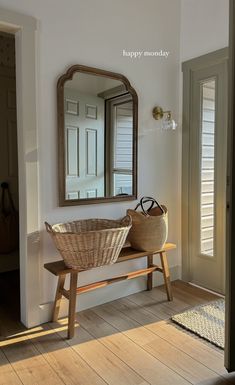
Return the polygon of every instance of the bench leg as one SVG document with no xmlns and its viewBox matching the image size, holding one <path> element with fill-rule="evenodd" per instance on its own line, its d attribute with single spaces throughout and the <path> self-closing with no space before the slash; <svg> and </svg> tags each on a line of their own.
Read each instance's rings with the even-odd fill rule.
<svg viewBox="0 0 235 385">
<path fill-rule="evenodd" d="M 149 273 L 147 276 L 147 290 L 150 291 L 152 290 L 153 284 L 153 273 Z M 152 266 L 153 262 L 153 255 L 149 255 L 148 254 L 147 259 L 148 268 Z"/>
<path fill-rule="evenodd" d="M 52 319 L 53 322 L 56 322 L 58 319 L 59 312 L 61 300 L 62 296 L 61 291 L 64 287 L 64 283 L 65 281 L 66 275 L 60 275 L 58 278 L 58 282 L 56 292 L 54 304 L 53 308 Z"/>
<path fill-rule="evenodd" d="M 166 289 L 168 301 L 172 301 L 173 299 L 171 284 L 170 278 L 170 274 L 168 265 L 167 256 L 165 252 L 161 252 L 160 255 L 161 263 L 163 271 L 163 273 Z"/>
<path fill-rule="evenodd" d="M 70 287 L 69 302 L 69 306 L 68 325 L 68 339 L 69 339 L 73 338 L 74 334 L 75 322 L 76 300 L 77 292 L 77 283 L 78 273 L 76 272 L 72 272 L 70 275 Z"/>
</svg>

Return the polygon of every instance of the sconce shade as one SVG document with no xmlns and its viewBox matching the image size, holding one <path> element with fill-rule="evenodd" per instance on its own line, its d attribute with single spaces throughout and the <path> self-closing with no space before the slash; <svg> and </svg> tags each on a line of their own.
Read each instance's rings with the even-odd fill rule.
<svg viewBox="0 0 235 385">
<path fill-rule="evenodd" d="M 168 120 L 170 119 L 165 119 L 162 124 L 162 128 L 165 129 L 170 129 L 175 130 L 177 126 L 176 122 L 172 119 Z"/>
</svg>

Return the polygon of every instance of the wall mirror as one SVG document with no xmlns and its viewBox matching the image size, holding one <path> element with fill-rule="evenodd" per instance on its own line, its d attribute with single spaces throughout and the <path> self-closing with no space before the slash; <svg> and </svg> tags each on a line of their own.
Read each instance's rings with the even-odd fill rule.
<svg viewBox="0 0 235 385">
<path fill-rule="evenodd" d="M 119 74 L 79 65 L 75 65 L 59 78 L 57 85 L 58 118 L 59 160 L 59 202 L 60 206 L 85 204 L 136 199 L 137 193 L 137 132 L 138 100 L 136 92 L 131 86 L 127 78 Z"/>
</svg>

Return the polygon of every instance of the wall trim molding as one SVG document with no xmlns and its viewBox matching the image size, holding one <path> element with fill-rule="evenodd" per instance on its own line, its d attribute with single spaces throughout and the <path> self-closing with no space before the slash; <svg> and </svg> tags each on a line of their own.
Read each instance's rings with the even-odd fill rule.
<svg viewBox="0 0 235 385">
<path fill-rule="evenodd" d="M 207 66 L 209 66 L 217 64 L 223 62 L 229 58 L 229 47 L 225 47 L 218 50 L 194 58 L 186 61 L 182 63 L 182 70 L 183 72 L 189 70 L 193 71 L 198 70 Z"/>
</svg>

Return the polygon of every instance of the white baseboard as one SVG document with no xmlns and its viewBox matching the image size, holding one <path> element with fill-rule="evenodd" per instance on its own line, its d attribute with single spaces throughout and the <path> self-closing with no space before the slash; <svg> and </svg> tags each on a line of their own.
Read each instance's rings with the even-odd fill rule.
<svg viewBox="0 0 235 385">
<path fill-rule="evenodd" d="M 194 286 L 208 292 L 213 294 L 222 298 L 225 298 L 225 295 L 212 290 L 206 288 L 202 286 L 195 284 L 191 282 L 187 282 L 190 284 L 188 285 Z"/>
<path fill-rule="evenodd" d="M 146 290 L 146 277 L 142 277 L 132 280 L 119 282 L 104 288 L 98 289 L 97 290 L 85 293 L 79 296 L 77 302 L 76 311 L 80 311 L 112 301 L 132 294 Z M 40 305 L 40 324 L 45 323 L 50 321 L 51 319 L 53 305 L 53 301 Z M 173 281 L 179 279 L 181 276 L 181 266 L 174 266 L 170 268 L 171 280 Z M 68 314 L 68 300 L 64 298 L 61 301 L 59 317 L 66 317 Z M 164 282 L 162 274 L 158 272 L 154 273 L 153 285 L 154 287 L 162 285 Z"/>
</svg>

